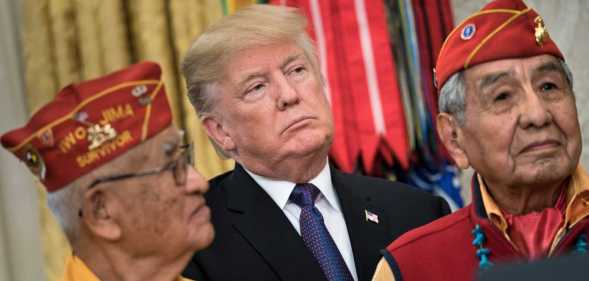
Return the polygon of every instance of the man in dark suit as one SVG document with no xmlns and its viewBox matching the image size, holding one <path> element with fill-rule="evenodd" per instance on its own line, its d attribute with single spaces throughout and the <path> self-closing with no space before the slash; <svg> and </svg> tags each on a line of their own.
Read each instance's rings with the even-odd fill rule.
<svg viewBox="0 0 589 281">
<path fill-rule="evenodd" d="M 333 125 L 329 104 L 325 94 L 313 43 L 305 32 L 306 22 L 296 9 L 276 6 L 254 5 L 222 20 L 208 29 L 196 40 L 183 61 L 183 71 L 187 81 L 190 99 L 195 107 L 209 136 L 220 153 L 237 161 L 235 169 L 210 181 L 210 191 L 206 198 L 211 210 L 217 236 L 210 248 L 197 254 L 184 272 L 187 277 L 199 280 L 298 280 L 369 280 L 379 257 L 379 249 L 404 232 L 448 213 L 448 206 L 442 199 L 384 180 L 341 173 L 329 165 L 327 156 L 332 141 Z"/>
</svg>

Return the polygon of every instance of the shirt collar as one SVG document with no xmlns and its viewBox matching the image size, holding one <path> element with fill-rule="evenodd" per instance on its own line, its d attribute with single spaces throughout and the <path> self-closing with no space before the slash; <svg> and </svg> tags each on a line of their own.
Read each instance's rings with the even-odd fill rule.
<svg viewBox="0 0 589 281">
<path fill-rule="evenodd" d="M 573 175 L 568 192 L 567 200 L 569 198 L 565 214 L 565 221 L 571 225 L 575 224 L 585 217 L 589 216 L 589 176 L 585 170 L 581 165 L 578 165 Z"/>
<path fill-rule="evenodd" d="M 244 169 L 254 180 L 273 200 L 281 209 L 284 209 L 294 188 L 296 183 L 288 181 L 277 180 L 258 175 L 252 172 L 245 167 L 243 167 Z M 308 182 L 311 183 L 317 187 L 321 192 L 321 196 L 323 196 L 332 207 L 341 212 L 341 209 L 333 185 L 328 160 L 318 175 Z"/>
<path fill-rule="evenodd" d="M 66 262 L 64 275 L 62 279 L 64 281 L 74 281 L 78 280 L 89 281 L 100 281 L 98 277 L 93 273 L 81 259 L 74 255 L 72 255 L 67 258 Z M 180 276 L 175 281 L 192 281 L 191 279 L 187 279 Z"/>
<path fill-rule="evenodd" d="M 89 269 L 83 261 L 74 255 L 72 255 L 67 259 L 63 279 L 65 281 L 85 280 L 88 281 L 99 281 L 95 274 Z"/>
<path fill-rule="evenodd" d="M 500 209 L 488 191 L 485 182 L 480 174 L 477 173 L 477 177 L 480 189 L 481 197 L 484 208 L 486 212 L 487 216 L 491 221 L 494 224 L 503 232 L 505 232 L 508 226 L 507 222 Z"/>
</svg>

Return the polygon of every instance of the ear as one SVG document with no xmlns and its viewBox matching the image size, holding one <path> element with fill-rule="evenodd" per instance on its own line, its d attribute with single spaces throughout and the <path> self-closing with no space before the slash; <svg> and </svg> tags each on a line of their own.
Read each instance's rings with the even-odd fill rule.
<svg viewBox="0 0 589 281">
<path fill-rule="evenodd" d="M 95 235 L 109 241 L 115 241 L 120 239 L 122 235 L 122 228 L 118 221 L 113 215 L 116 204 L 113 200 L 114 198 L 105 191 L 99 188 L 94 189 L 91 189 L 85 192 L 84 197 L 84 204 L 80 214 L 81 215 L 81 219 L 86 228 Z"/>
<path fill-rule="evenodd" d="M 439 113 L 437 117 L 437 128 L 438 134 L 442 142 L 445 146 L 450 155 L 455 162 L 458 167 L 462 169 L 466 169 L 470 166 L 466 152 L 464 149 L 463 140 L 464 140 L 462 128 L 459 125 L 456 119 L 451 115 L 447 113 Z"/>
<path fill-rule="evenodd" d="M 208 135 L 217 145 L 219 147 L 226 152 L 229 151 L 235 150 L 235 144 L 232 139 L 230 134 L 226 131 L 221 122 L 217 118 L 219 117 L 210 116 L 206 116 L 203 120 L 203 124 L 206 130 Z"/>
</svg>

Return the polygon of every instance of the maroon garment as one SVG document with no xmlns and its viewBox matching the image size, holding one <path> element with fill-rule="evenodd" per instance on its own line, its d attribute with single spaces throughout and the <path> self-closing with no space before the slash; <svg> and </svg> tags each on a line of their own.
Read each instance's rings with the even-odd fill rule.
<svg viewBox="0 0 589 281">
<path fill-rule="evenodd" d="M 490 261 L 496 264 L 502 262 L 526 259 L 510 243 L 501 232 L 486 216 L 475 174 L 473 178 L 473 203 L 450 215 L 407 233 L 396 240 L 383 251 L 384 256 L 394 274 L 397 281 L 414 281 L 433 280 L 466 281 L 475 280 L 479 261 L 475 254 L 476 249 L 472 244 L 473 237 L 471 233 L 476 224 L 480 225 L 485 235 L 486 239 L 483 246 L 491 250 L 489 257 Z M 589 219 L 585 218 L 576 224 L 565 236 L 558 245 L 554 255 L 559 255 L 571 251 L 574 247 L 578 236 L 582 233 L 589 234 Z"/>
</svg>

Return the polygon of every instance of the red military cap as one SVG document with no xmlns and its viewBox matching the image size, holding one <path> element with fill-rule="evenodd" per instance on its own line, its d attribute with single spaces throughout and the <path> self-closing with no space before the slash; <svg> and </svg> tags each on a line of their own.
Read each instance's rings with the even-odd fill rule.
<svg viewBox="0 0 589 281">
<path fill-rule="evenodd" d="M 60 91 L 53 100 L 38 110 L 25 126 L 5 133 L 1 138 L 2 145 L 25 163 L 51 193 L 56 191 L 80 177 L 105 164 L 158 133 L 169 126 L 173 119 L 161 77 L 161 68 L 156 63 L 143 62 L 102 77 L 67 86 Z"/>
<path fill-rule="evenodd" d="M 542 18 L 532 9 L 527 7 L 521 0 L 497 0 L 491 2 L 474 14 L 468 17 L 451 31 L 443 44 L 438 56 L 435 71 L 435 81 L 439 90 L 450 76 L 455 73 L 478 64 L 501 59 L 529 57 L 544 54 L 550 54 L 564 60 L 563 55 L 548 34 Z"/>
</svg>

